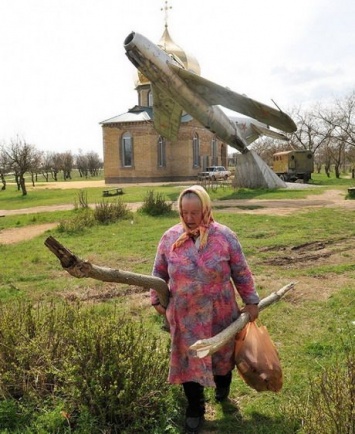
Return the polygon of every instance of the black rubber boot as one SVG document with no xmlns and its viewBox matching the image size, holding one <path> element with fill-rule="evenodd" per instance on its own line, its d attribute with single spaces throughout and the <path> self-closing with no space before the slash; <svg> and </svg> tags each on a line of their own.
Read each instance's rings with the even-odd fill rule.
<svg viewBox="0 0 355 434">
<path fill-rule="evenodd" d="M 216 384 L 215 399 L 219 402 L 223 401 L 228 398 L 230 392 L 230 388 L 232 377 L 232 373 L 231 371 L 225 375 L 221 376 L 222 375 L 216 375 L 214 376 L 214 380 Z"/>
<path fill-rule="evenodd" d="M 184 391 L 188 402 L 186 413 L 185 428 L 187 433 L 198 433 L 199 430 L 204 420 L 205 408 L 204 387 L 198 383 L 194 382 L 187 382 L 183 384 Z"/>
</svg>

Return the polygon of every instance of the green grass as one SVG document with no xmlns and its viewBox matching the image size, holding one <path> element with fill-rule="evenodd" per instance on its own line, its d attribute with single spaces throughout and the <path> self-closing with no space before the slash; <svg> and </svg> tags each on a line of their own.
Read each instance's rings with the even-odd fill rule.
<svg viewBox="0 0 355 434">
<path fill-rule="evenodd" d="M 355 269 L 352 256 L 344 249 L 341 262 L 313 261 L 276 265 L 271 261 L 288 255 L 289 248 L 313 241 L 324 242 L 330 248 L 340 242 L 354 239 L 354 212 L 344 209 L 319 208 L 289 216 L 275 216 L 251 214 L 231 214 L 215 209 L 215 219 L 236 231 L 255 276 L 260 295 L 265 296 L 291 280 L 309 281 L 313 283 L 300 289 L 297 285 L 290 295 L 261 314 L 261 320 L 267 327 L 279 351 L 284 375 L 284 385 L 281 393 L 258 393 L 247 387 L 235 374 L 232 391 L 233 401 L 223 404 L 214 404 L 213 390 L 207 389 L 208 406 L 214 413 L 212 420 L 206 422 L 206 430 L 212 433 L 234 434 L 239 431 L 248 434 L 308 434 L 300 428 L 300 407 L 307 408 L 310 383 L 327 368 L 332 368 L 337 358 L 342 356 L 345 347 L 349 347 L 354 333 L 354 314 L 355 300 L 353 286 L 348 283 L 355 280 Z M 127 286 L 122 284 L 111 285 L 90 279 L 75 279 L 62 269 L 58 260 L 44 245 L 44 240 L 51 234 L 78 256 L 95 264 L 150 274 L 158 241 L 162 233 L 179 219 L 177 214 L 164 217 L 151 217 L 136 212 L 132 219 L 108 225 L 90 227 L 80 233 L 71 235 L 53 230 L 31 240 L 11 245 L 0 245 L 0 300 L 12 304 L 19 300 L 47 301 L 58 300 L 71 293 L 82 294 L 89 290 L 99 294 L 111 287 L 116 291 L 116 297 L 97 304 L 97 310 L 104 305 L 143 319 L 147 327 L 158 334 L 161 322 L 152 309 L 135 297 L 127 297 Z M 247 198 L 256 197 L 260 199 L 303 198 L 310 193 L 320 192 L 327 188 L 344 190 L 355 182 L 347 179 L 336 180 L 314 175 L 314 182 L 322 186 L 309 190 L 255 191 L 220 188 L 211 192 L 212 199 Z M 44 190 L 29 193 L 27 202 L 11 190 L 0 193 L 0 209 L 19 209 L 26 203 L 26 207 L 57 203 L 72 203 L 79 190 Z M 0 219 L 0 229 L 56 221 L 76 215 L 77 211 L 11 216 Z M 153 187 L 124 187 L 123 200 L 142 201 L 146 191 Z M 153 188 L 175 201 L 183 186 L 166 185 Z M 170 425 L 168 433 L 177 434 L 182 423 L 183 407 Z M 101 201 L 102 189 L 87 189 L 89 202 Z M 316 296 L 329 280 L 328 296 Z M 9 208 L 5 208 L 6 196 L 13 198 Z M 153 434 L 163 434 L 163 429 Z M 53 196 L 59 198 L 55 203 Z"/>
<path fill-rule="evenodd" d="M 72 211 L 58 211 L 54 212 L 43 212 L 27 214 L 11 215 L 5 217 L 0 219 L 0 231 L 6 229 L 18 227 L 24 227 L 33 225 L 58 222 L 59 220 L 71 217 L 76 212 Z"/>
<path fill-rule="evenodd" d="M 336 178 L 334 172 L 331 172 L 331 176 L 328 178 L 324 172 L 320 173 L 316 173 L 312 174 L 312 179 L 309 184 L 318 184 L 330 186 L 335 186 L 337 187 L 341 185 L 355 186 L 355 179 L 351 179 L 350 173 L 342 173 L 340 174 L 340 178 Z"/>
<path fill-rule="evenodd" d="M 247 199 L 251 199 L 256 198 L 262 200 L 285 199 L 301 199 L 311 194 L 321 194 L 325 188 L 335 188 L 346 191 L 351 186 L 355 186 L 355 180 L 347 178 L 335 179 L 337 178 L 328 178 L 323 174 L 314 174 L 310 186 L 314 185 L 314 188 L 301 189 L 297 190 L 283 189 L 276 190 L 254 189 L 236 189 L 221 186 L 214 189 L 209 190 L 212 200 Z M 49 187 L 47 183 L 40 182 L 33 188 L 28 184 L 28 195 L 23 197 L 14 185 L 9 184 L 5 191 L 0 191 L 0 209 L 7 210 L 41 206 L 59 205 L 66 204 L 73 205 L 78 198 L 79 189 L 57 188 L 53 189 Z M 144 186 L 128 186 L 123 189 L 124 193 L 121 197 L 124 202 L 142 202 L 148 191 L 152 190 L 156 193 L 161 193 L 168 200 L 175 201 L 180 193 L 187 185 L 179 185 L 167 184 L 168 185 Z M 81 189 L 87 194 L 88 202 L 94 204 L 103 200 L 102 194 L 103 188 L 93 187 Z M 70 181 L 61 181 L 67 187 Z M 108 198 L 107 200 L 112 200 L 115 198 Z"/>
<path fill-rule="evenodd" d="M 43 184 L 49 184 L 54 182 L 63 182 L 65 183 L 73 181 L 78 182 L 78 181 L 97 180 L 104 180 L 104 174 L 103 170 L 100 170 L 100 173 L 96 176 L 81 177 L 77 169 L 73 169 L 71 172 L 71 179 L 67 180 L 64 180 L 62 171 L 58 174 L 57 181 L 55 181 L 50 175 L 48 182 L 45 179 L 43 175 L 38 175 L 36 185 Z M 6 175 L 6 183 L 14 183 L 16 178 L 12 175 Z M 32 185 L 32 179 L 29 173 L 25 174 L 26 185 Z"/>
<path fill-rule="evenodd" d="M 79 189 L 60 189 L 46 188 L 33 190 L 29 189 L 27 196 L 23 196 L 16 190 L 9 187 L 4 191 L 0 191 L 0 209 L 6 210 L 17 209 L 41 206 L 46 206 L 67 204 L 72 205 L 78 200 Z M 88 203 L 95 204 L 103 200 L 110 201 L 120 198 L 125 202 L 131 203 L 134 202 L 142 202 L 146 194 L 153 187 L 137 186 L 123 188 L 124 194 L 120 196 L 114 196 L 110 198 L 103 198 L 102 193 L 104 188 L 91 187 L 81 189 L 87 196 Z M 154 187 L 154 191 L 164 194 L 167 200 L 176 200 L 179 194 L 184 187 L 178 186 L 160 186 Z"/>
</svg>

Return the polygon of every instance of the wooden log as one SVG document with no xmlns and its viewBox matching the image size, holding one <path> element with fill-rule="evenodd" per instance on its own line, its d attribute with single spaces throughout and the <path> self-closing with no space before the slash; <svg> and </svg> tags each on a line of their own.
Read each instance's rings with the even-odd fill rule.
<svg viewBox="0 0 355 434">
<path fill-rule="evenodd" d="M 249 321 L 249 313 L 242 313 L 238 318 L 238 319 L 220 333 L 211 338 L 199 340 L 189 347 L 190 349 L 196 352 L 196 357 L 202 358 L 211 355 L 224 346 L 229 340 L 234 339 L 237 333 L 242 330 Z M 294 288 L 296 282 L 292 282 L 277 291 L 272 293 L 260 301 L 258 306 L 260 311 L 279 300 L 290 290 Z"/>
<path fill-rule="evenodd" d="M 149 289 L 151 288 L 156 290 L 158 294 L 159 300 L 162 306 L 166 307 L 168 305 L 169 297 L 169 291 L 167 283 L 162 279 L 154 276 L 141 274 L 105 267 L 98 266 L 90 263 L 79 258 L 57 241 L 54 237 L 50 236 L 45 240 L 44 244 L 59 259 L 63 268 L 72 276 L 78 278 L 92 278 L 101 281 L 123 283 L 130 285 L 137 285 Z"/>
<path fill-rule="evenodd" d="M 152 288 L 157 291 L 161 305 L 165 307 L 168 305 L 169 297 L 169 289 L 167 284 L 164 280 L 154 276 L 134 273 L 106 267 L 97 266 L 79 258 L 57 241 L 54 237 L 51 236 L 46 239 L 44 244 L 57 256 L 60 261 L 63 268 L 71 275 L 78 278 L 92 278 L 98 280 L 109 282 L 114 282 L 140 286 L 148 289 Z M 211 338 L 197 341 L 189 348 L 195 351 L 197 356 L 201 358 L 212 354 L 225 345 L 230 339 L 234 339 L 236 334 L 242 330 L 249 320 L 249 315 L 243 312 L 240 317 L 222 332 Z M 259 310 L 262 310 L 279 300 L 290 290 L 294 288 L 296 282 L 292 282 L 279 290 L 262 299 L 259 304 Z"/>
</svg>

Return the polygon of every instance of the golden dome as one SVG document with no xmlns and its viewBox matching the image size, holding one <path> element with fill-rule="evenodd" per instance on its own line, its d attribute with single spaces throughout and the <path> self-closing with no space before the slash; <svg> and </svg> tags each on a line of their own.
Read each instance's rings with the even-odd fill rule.
<svg viewBox="0 0 355 434">
<path fill-rule="evenodd" d="M 201 73 L 200 66 L 196 58 L 186 52 L 173 41 L 168 31 L 167 24 L 162 36 L 159 41 L 157 45 L 167 53 L 172 54 L 179 59 L 187 70 L 193 72 L 198 75 Z M 138 71 L 138 81 L 137 85 L 141 85 L 149 83 L 149 81 L 142 73 Z"/>
<path fill-rule="evenodd" d="M 150 83 L 150 81 L 148 79 L 143 73 L 138 70 L 138 80 L 137 85 L 140 85 Z"/>
<path fill-rule="evenodd" d="M 199 75 L 201 74 L 200 66 L 196 58 L 186 52 L 173 41 L 168 31 L 167 25 L 164 31 L 164 32 L 160 40 L 157 45 L 161 48 L 168 53 L 173 54 L 179 58 L 182 62 L 187 70 Z"/>
</svg>

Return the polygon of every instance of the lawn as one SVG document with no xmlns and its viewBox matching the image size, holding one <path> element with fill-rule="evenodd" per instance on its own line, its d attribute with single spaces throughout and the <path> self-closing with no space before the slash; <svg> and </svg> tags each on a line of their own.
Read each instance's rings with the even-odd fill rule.
<svg viewBox="0 0 355 434">
<path fill-rule="evenodd" d="M 295 289 L 281 301 L 265 310 L 260 316 L 262 323 L 266 325 L 278 349 L 283 367 L 284 383 L 281 393 L 258 393 L 248 387 L 235 374 L 230 401 L 222 405 L 214 403 L 212 390 L 208 390 L 207 422 L 202 433 L 288 434 L 292 433 L 309 434 L 301 427 L 301 419 L 306 416 L 306 409 L 322 408 L 324 421 L 328 416 L 320 398 L 311 388 L 325 386 L 320 379 L 324 373 L 330 377 L 332 367 L 345 360 L 345 349 L 354 348 L 355 297 L 353 287 L 355 276 L 355 245 L 354 210 L 320 208 L 300 212 L 297 216 L 260 215 L 251 213 L 231 213 L 220 210 L 214 212 L 215 219 L 227 225 L 237 232 L 254 275 L 259 293 L 263 297 L 292 281 L 297 281 Z M 116 309 L 144 322 L 149 329 L 163 340 L 168 340 L 168 335 L 160 330 L 161 323 L 150 306 L 147 292 L 121 284 L 106 283 L 89 279 L 75 279 L 62 269 L 58 260 L 43 244 L 47 236 L 52 235 L 75 254 L 96 264 L 150 275 L 157 244 L 162 233 L 179 219 L 176 214 L 163 217 L 151 217 L 136 212 L 133 218 L 106 225 L 95 225 L 77 233 L 67 233 L 54 230 L 27 241 L 10 245 L 0 245 L 0 297 L 3 304 L 13 304 L 23 300 L 31 300 L 36 303 L 48 303 L 69 300 L 86 304 Z M 345 190 L 355 182 L 349 179 L 341 180 L 335 185 L 323 176 L 314 175 L 314 190 L 255 191 L 220 188 L 210 192 L 213 199 L 248 198 L 271 199 L 301 199 L 327 188 Z M 17 209 L 24 207 L 74 202 L 78 190 L 29 191 L 28 197 L 22 198 L 11 190 L 0 193 L 0 209 Z M 14 216 L 1 219 L 1 229 L 69 218 L 80 211 L 73 211 Z M 124 187 L 123 201 L 143 201 L 144 194 L 153 187 Z M 183 186 L 167 185 L 153 188 L 165 195 L 168 200 L 175 200 Z M 166 432 L 179 433 L 182 421 L 180 408 L 167 429 L 155 430 L 155 434 Z M 88 201 L 94 203 L 102 200 L 102 189 L 87 189 Z M 311 425 L 315 433 L 329 434 L 333 432 L 328 424 L 325 429 L 318 420 Z"/>
</svg>

